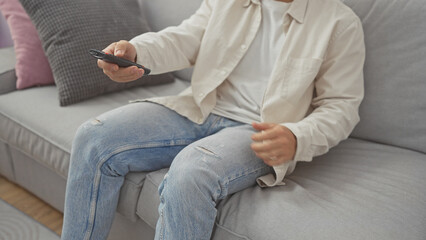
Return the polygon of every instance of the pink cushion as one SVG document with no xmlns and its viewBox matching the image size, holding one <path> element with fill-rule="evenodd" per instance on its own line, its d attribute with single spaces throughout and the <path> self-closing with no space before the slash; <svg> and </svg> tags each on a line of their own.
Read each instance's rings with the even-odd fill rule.
<svg viewBox="0 0 426 240">
<path fill-rule="evenodd" d="M 53 84 L 54 80 L 50 66 L 42 48 L 41 42 L 37 32 L 29 17 L 18 0 L 0 0 L 0 10 L 6 19 L 9 26 L 14 45 L 16 56 L 16 64 L 15 68 L 17 79 L 17 89 L 22 89 L 34 86 Z"/>
</svg>

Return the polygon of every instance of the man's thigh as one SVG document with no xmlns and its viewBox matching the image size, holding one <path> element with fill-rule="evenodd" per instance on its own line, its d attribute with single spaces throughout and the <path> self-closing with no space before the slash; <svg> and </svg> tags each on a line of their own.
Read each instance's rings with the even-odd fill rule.
<svg viewBox="0 0 426 240">
<path fill-rule="evenodd" d="M 244 189 L 255 184 L 257 177 L 270 173 L 274 170 L 267 165 L 259 158 L 255 154 L 250 147 L 251 142 L 252 144 L 251 135 L 256 131 L 249 125 L 240 125 L 242 126 L 231 127 L 223 129 L 215 134 L 201 139 L 191 144 L 180 152 L 172 164 L 171 168 L 180 168 L 183 172 L 188 165 L 207 167 L 219 177 L 225 190 L 222 197 Z"/>
<path fill-rule="evenodd" d="M 78 143 L 74 147 L 79 148 L 83 146 L 90 145 L 98 152 L 92 161 L 97 161 L 101 164 L 115 165 L 127 168 L 131 171 L 149 171 L 156 170 L 160 168 L 168 167 L 177 153 L 189 144 L 203 137 L 204 129 L 209 125 L 208 121 L 203 125 L 196 124 L 165 107 L 154 103 L 144 102 L 126 105 L 103 114 L 83 124 L 79 130 L 76 138 Z M 81 149 L 75 149 L 77 152 Z"/>
</svg>

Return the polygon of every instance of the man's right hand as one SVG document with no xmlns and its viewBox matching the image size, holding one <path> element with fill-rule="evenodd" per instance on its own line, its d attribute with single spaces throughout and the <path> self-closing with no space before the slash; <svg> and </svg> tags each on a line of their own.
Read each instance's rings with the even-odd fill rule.
<svg viewBox="0 0 426 240">
<path fill-rule="evenodd" d="M 136 80 L 143 76 L 145 70 L 140 69 L 135 66 L 126 67 L 126 68 L 120 67 L 116 64 L 107 62 L 99 59 L 97 63 L 99 68 L 103 69 L 103 72 L 112 80 L 118 82 L 128 82 Z M 131 61 L 136 61 L 136 49 L 132 44 L 124 40 L 120 40 L 122 41 L 112 43 L 108 47 L 103 50 L 105 53 L 114 55 L 118 57 L 124 58 Z"/>
</svg>

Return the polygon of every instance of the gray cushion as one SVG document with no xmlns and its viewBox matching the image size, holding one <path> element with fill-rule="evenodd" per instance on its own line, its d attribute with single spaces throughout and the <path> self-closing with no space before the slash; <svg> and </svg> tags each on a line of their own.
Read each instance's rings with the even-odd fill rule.
<svg viewBox="0 0 426 240">
<path fill-rule="evenodd" d="M 16 60 L 13 46 L 8 48 L 1 48 L 0 51 L 0 95 L 3 94 L 16 90 L 16 84 L 17 78 L 15 72 L 15 66 Z"/>
<path fill-rule="evenodd" d="M 316 158 L 310 163 L 299 163 L 294 173 L 286 179 L 286 186 L 265 189 L 255 186 L 235 194 L 220 202 L 216 226 L 213 239 L 217 240 L 228 239 L 274 240 L 279 239 L 316 239 L 318 235 L 322 239 L 373 239 L 377 240 L 400 239 L 411 239 L 422 240 L 426 234 L 426 207 L 426 189 L 423 185 L 426 181 L 426 155 L 412 151 L 350 138 L 334 148 L 326 155 Z M 168 169 L 164 169 L 148 174 L 141 192 L 136 213 L 153 228 L 159 216 L 157 211 L 159 203 L 158 187 Z"/>
<path fill-rule="evenodd" d="M 11 155 L 6 143 L 0 140 L 0 153 L 2 157 L 0 159 L 0 175 L 1 175 L 13 181 L 15 181 L 15 179 L 13 171 L 13 164 Z"/>
<path fill-rule="evenodd" d="M 153 31 L 158 31 L 170 26 L 176 26 L 189 17 L 201 6 L 202 0 L 183 0 L 179 1 L 161 0 L 151 1 L 153 0 L 138 0 L 140 3 L 142 13 L 145 15 Z"/>
<path fill-rule="evenodd" d="M 344 0 L 360 17 L 364 26 L 366 47 L 367 52 L 365 66 L 365 85 L 366 95 L 360 109 L 361 121 L 352 135 L 361 138 L 412 149 L 426 153 L 426 125 L 424 121 L 426 117 L 426 27 L 425 0 L 419 0 L 404 1 L 392 0 Z"/>
<path fill-rule="evenodd" d="M 117 208 L 117 211 L 130 220 L 135 222 L 139 219 L 136 214 L 139 197 L 142 187 L 144 184 L 147 172 L 130 172 L 125 176 L 125 180 L 120 190 L 120 196 Z"/>
<path fill-rule="evenodd" d="M 158 210 L 158 206 L 160 201 L 159 198 L 158 188 L 168 170 L 169 169 L 162 169 L 157 171 L 152 172 L 147 175 L 141 193 L 140 191 L 139 201 L 138 201 L 136 214 L 150 226 L 155 229 L 157 221 L 159 217 Z"/>
<path fill-rule="evenodd" d="M 167 27 L 172 26 L 176 26 L 189 17 L 200 7 L 202 0 L 182 0 L 178 1 L 162 0 L 138 0 L 142 9 L 143 14 L 146 16 L 150 26 L 151 26 L 153 31 L 159 31 Z M 174 72 L 175 76 L 183 80 L 190 81 L 192 74 L 192 68 Z"/>
<path fill-rule="evenodd" d="M 12 145 L 21 149 L 25 152 L 41 161 L 62 176 L 66 177 L 68 168 L 68 161 L 65 155 L 69 153 L 71 148 L 71 144 L 77 129 L 82 123 L 105 112 L 126 104 L 133 99 L 175 94 L 181 91 L 187 87 L 189 83 L 177 80 L 173 83 L 155 86 L 134 88 L 124 91 L 116 93 L 104 95 L 84 102 L 75 104 L 65 108 L 61 107 L 56 104 L 55 97 L 57 93 L 57 89 L 53 86 L 34 88 L 18 91 L 8 94 L 0 95 L 0 138 Z"/>
<path fill-rule="evenodd" d="M 134 82 L 122 84 L 109 80 L 96 65 L 96 60 L 87 53 L 90 48 L 103 49 L 111 43 L 123 39 L 128 40 L 139 34 L 149 31 L 148 25 L 140 11 L 138 2 L 134 0 L 93 0 L 89 1 L 83 0 L 66 1 L 56 0 L 45 1 L 33 0 L 21 0 L 22 5 L 28 13 L 38 32 L 53 72 L 54 78 L 59 91 L 60 104 L 64 106 L 105 93 L 116 91 L 138 85 L 157 84 L 173 81 L 173 77 L 169 74 L 146 77 Z"/>
<path fill-rule="evenodd" d="M 0 72 L 0 95 L 3 94 L 11 92 L 17 89 L 16 86 L 17 78 L 16 74 L 15 69 L 12 69 L 4 72 Z"/>
<path fill-rule="evenodd" d="M 214 239 L 246 239 L 258 240 L 293 239 L 297 240 L 326 239 L 332 240 L 351 239 L 372 239 L 376 240 L 405 239 L 420 240 L 426 237 L 426 189 L 423 185 L 426 181 L 426 155 L 417 152 L 359 140 L 349 139 L 324 156 L 314 159 L 312 163 L 300 163 L 293 174 L 285 181 L 287 185 L 268 189 L 253 187 L 233 195 L 220 203 Z"/>
<path fill-rule="evenodd" d="M 109 94 L 75 104 L 66 108 L 60 107 L 56 102 L 57 89 L 53 86 L 34 88 L 14 92 L 0 96 L 0 153 L 4 155 L 5 160 L 9 160 L 8 152 L 2 142 L 6 143 L 14 149 L 18 149 L 29 158 L 34 159 L 34 163 L 41 165 L 50 170 L 56 175 L 66 179 L 69 163 L 71 144 L 77 129 L 83 122 L 102 113 L 126 104 L 133 99 L 175 94 L 188 87 L 188 83 L 181 80 L 177 80 L 172 83 L 163 85 L 133 88 L 116 93 Z M 146 173 L 131 173 L 126 175 L 126 179 L 122 188 L 118 207 L 118 211 L 131 220 L 136 221 L 136 206 Z M 13 169 L 8 161 L 1 161 L 2 170 Z M 15 173 L 22 172 L 22 168 L 16 169 Z M 54 199 L 55 202 L 64 202 L 60 200 Z M 62 205 L 54 204 L 61 209 Z"/>
</svg>

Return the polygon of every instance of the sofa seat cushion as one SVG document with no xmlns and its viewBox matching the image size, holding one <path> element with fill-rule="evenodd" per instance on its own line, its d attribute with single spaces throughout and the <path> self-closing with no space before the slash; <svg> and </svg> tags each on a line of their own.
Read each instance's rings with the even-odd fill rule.
<svg viewBox="0 0 426 240">
<path fill-rule="evenodd" d="M 49 86 L 18 91 L 6 94 L 0 96 L 0 120 L 1 127 L 0 138 L 12 145 L 22 150 L 59 174 L 66 177 L 68 168 L 68 159 L 63 157 L 70 153 L 72 141 L 78 127 L 84 122 L 105 112 L 126 104 L 133 99 L 175 94 L 188 86 L 189 83 L 179 80 L 170 84 L 155 86 L 134 88 L 120 92 L 99 97 L 81 103 L 66 107 L 60 107 L 57 102 L 57 89 L 53 86 Z"/>
<path fill-rule="evenodd" d="M 426 235 L 426 207 L 426 189 L 423 185 L 426 181 L 426 155 L 416 152 L 360 140 L 349 139 L 324 156 L 316 158 L 312 163 L 300 163 L 293 174 L 286 181 L 286 186 L 269 189 L 252 188 L 230 197 L 221 203 L 219 215 L 217 221 L 217 236 L 213 239 L 226 239 L 222 236 L 232 235 L 234 239 L 373 239 L 377 240 L 400 239 L 423 239 Z M 267 237 L 261 234 L 268 232 Z"/>
<path fill-rule="evenodd" d="M 426 181 L 426 155 L 413 151 L 356 139 L 350 139 L 343 142 L 324 156 L 316 158 L 310 163 L 299 163 L 294 173 L 287 178 L 285 186 L 263 189 L 256 186 L 235 194 L 220 202 L 216 227 L 213 239 L 263 239 L 371 239 L 382 240 L 395 239 L 424 239 L 426 222 L 426 189 L 423 185 Z M 157 208 L 159 203 L 158 187 L 167 171 L 165 169 L 147 174 L 137 207 L 137 214 L 153 228 L 158 218 Z"/>
<path fill-rule="evenodd" d="M 16 91 L 0 95 L 0 140 L 9 146 L 15 148 L 65 179 L 67 175 L 72 141 L 77 129 L 82 123 L 107 111 L 127 104 L 129 100 L 150 97 L 175 94 L 186 88 L 190 83 L 177 79 L 173 83 L 155 86 L 134 88 L 119 92 L 102 96 L 66 107 L 60 107 L 57 101 L 57 90 L 55 86 L 48 86 Z M 131 219 L 136 221 L 136 203 L 145 177 L 145 173 L 132 173 L 127 176 L 123 187 L 118 210 L 124 215 Z"/>
</svg>

